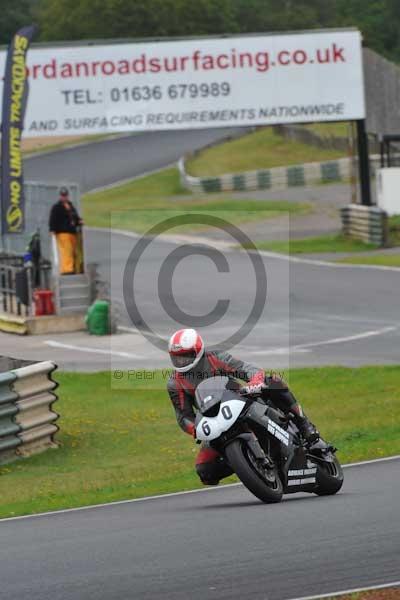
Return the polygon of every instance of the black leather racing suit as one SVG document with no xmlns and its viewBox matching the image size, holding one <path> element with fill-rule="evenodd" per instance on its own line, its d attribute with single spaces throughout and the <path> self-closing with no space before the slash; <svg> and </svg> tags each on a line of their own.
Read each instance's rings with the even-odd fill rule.
<svg viewBox="0 0 400 600">
<path fill-rule="evenodd" d="M 264 382 L 265 374 L 263 370 L 251 364 L 232 357 L 227 351 L 206 351 L 203 357 L 194 368 L 186 372 L 174 372 L 169 379 L 167 387 L 170 398 L 174 407 L 178 424 L 187 433 L 193 436 L 194 430 L 195 414 L 194 410 L 195 402 L 195 391 L 198 384 L 205 379 L 214 376 L 229 376 L 256 385 Z M 196 459 L 196 471 L 204 484 L 216 484 L 221 479 L 233 473 L 221 456 L 204 442 Z M 277 377 L 269 378 L 268 385 L 269 395 L 276 406 L 285 412 L 291 412 L 294 416 L 295 422 L 301 430 L 312 426 L 284 381 Z"/>
<path fill-rule="evenodd" d="M 205 379 L 214 376 L 228 376 L 245 381 L 251 384 L 258 384 L 263 382 L 265 377 L 264 371 L 255 366 L 235 358 L 225 351 L 206 351 L 203 357 L 195 367 L 188 371 L 183 373 L 175 371 L 171 376 L 168 382 L 167 389 L 174 408 L 179 426 L 188 434 L 193 435 L 195 418 L 194 408 L 195 404 L 195 391 L 198 384 Z M 207 444 L 203 443 L 196 460 L 196 470 L 201 480 L 206 484 L 216 484 L 222 478 L 232 474 L 232 471 L 221 456 Z"/>
</svg>

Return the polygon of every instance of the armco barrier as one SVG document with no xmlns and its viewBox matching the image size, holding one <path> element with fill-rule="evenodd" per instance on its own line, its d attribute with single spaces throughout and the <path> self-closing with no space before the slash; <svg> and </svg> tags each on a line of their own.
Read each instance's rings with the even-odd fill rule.
<svg viewBox="0 0 400 600">
<path fill-rule="evenodd" d="M 375 206 L 367 206 L 352 204 L 341 209 L 341 215 L 343 231 L 344 235 L 381 246 L 387 245 L 388 239 L 388 221 L 386 212 Z"/>
<path fill-rule="evenodd" d="M 351 158 L 343 158 L 332 161 L 309 163 L 246 172 L 234 174 L 228 174 L 212 177 L 195 177 L 188 174 L 185 168 L 185 158 L 183 157 L 177 162 L 182 186 L 194 192 L 201 193 L 260 190 L 281 190 L 296 186 L 303 186 L 350 180 L 353 171 Z M 370 157 L 371 167 L 371 175 L 373 176 L 376 168 L 379 164 L 379 158 L 376 154 Z"/>
<path fill-rule="evenodd" d="M 43 451 L 48 448 L 57 446 L 54 437 L 59 428 L 55 423 L 59 416 L 53 409 L 53 405 L 57 398 L 55 391 L 57 384 L 52 380 L 51 375 L 56 368 L 54 363 L 46 361 L 29 365 L 2 373 L 0 373 L 0 463 L 7 463 L 19 457 L 26 457 Z"/>
<path fill-rule="evenodd" d="M 16 454 L 17 447 L 21 445 L 22 441 L 17 435 L 21 429 L 19 425 L 15 421 L 15 416 L 18 411 L 16 404 L 18 397 L 16 392 L 12 390 L 12 385 L 17 377 L 13 372 L 9 371 L 10 372 L 0 373 L 0 463 L 9 462 Z"/>
<path fill-rule="evenodd" d="M 184 187 L 194 192 L 208 193 L 265 189 L 272 190 L 280 190 L 295 186 L 301 186 L 348 180 L 351 175 L 351 160 L 346 158 L 320 163 L 310 163 L 252 171 L 234 174 L 229 174 L 213 177 L 194 177 L 188 174 L 185 169 L 185 159 L 181 158 L 178 163 L 181 182 Z"/>
</svg>

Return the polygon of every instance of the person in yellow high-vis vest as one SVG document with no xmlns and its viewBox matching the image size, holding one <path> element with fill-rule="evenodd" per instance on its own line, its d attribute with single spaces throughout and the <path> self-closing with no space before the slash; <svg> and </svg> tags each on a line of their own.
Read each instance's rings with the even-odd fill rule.
<svg viewBox="0 0 400 600">
<path fill-rule="evenodd" d="M 49 230 L 56 236 L 60 261 L 60 273 L 64 275 L 82 272 L 80 266 L 76 263 L 80 261 L 78 249 L 78 234 L 83 223 L 77 211 L 70 200 L 67 187 L 61 187 L 59 199 L 53 206 L 50 213 L 49 224 Z"/>
</svg>

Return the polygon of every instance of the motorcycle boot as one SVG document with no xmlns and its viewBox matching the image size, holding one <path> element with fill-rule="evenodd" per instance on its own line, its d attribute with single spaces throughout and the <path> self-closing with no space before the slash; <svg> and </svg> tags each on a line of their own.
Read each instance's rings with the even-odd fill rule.
<svg viewBox="0 0 400 600">
<path fill-rule="evenodd" d="M 290 411 L 293 416 L 293 421 L 298 428 L 302 436 L 308 444 L 312 444 L 318 440 L 320 436 L 318 431 L 315 426 L 307 417 L 302 410 L 301 405 L 296 402 L 296 405 L 291 407 Z"/>
<path fill-rule="evenodd" d="M 275 405 L 284 412 L 292 415 L 293 421 L 298 428 L 305 441 L 309 444 L 316 442 L 320 436 L 318 431 L 314 425 L 307 417 L 304 413 L 301 406 L 283 381 L 278 384 L 273 384 L 269 386 L 270 395 Z"/>
<path fill-rule="evenodd" d="M 319 440 L 320 435 L 314 424 L 309 421 L 307 417 L 303 416 L 302 418 L 294 418 L 295 423 L 299 429 L 301 434 L 305 440 L 308 444 L 312 444 Z"/>
</svg>

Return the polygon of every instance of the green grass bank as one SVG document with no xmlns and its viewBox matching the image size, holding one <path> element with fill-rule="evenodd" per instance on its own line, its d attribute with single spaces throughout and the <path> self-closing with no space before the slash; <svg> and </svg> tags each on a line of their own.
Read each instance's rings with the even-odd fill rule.
<svg viewBox="0 0 400 600">
<path fill-rule="evenodd" d="M 353 264 L 363 264 L 370 265 L 400 267 L 400 253 L 390 254 L 379 253 L 373 254 L 369 253 L 364 256 L 356 253 L 361 253 L 380 249 L 376 245 L 347 237 L 341 234 L 334 235 L 326 235 L 315 237 L 311 237 L 300 239 L 293 239 L 274 241 L 260 241 L 255 244 L 260 250 L 268 250 L 280 253 L 289 254 L 347 253 L 353 253 L 356 255 L 338 259 L 337 262 Z M 389 247 L 400 249 L 400 216 L 389 217 Z"/>
<path fill-rule="evenodd" d="M 193 196 L 181 187 L 178 170 L 173 167 L 117 187 L 91 194 L 86 194 L 83 198 L 83 218 L 87 226 L 121 229 L 143 233 L 156 224 L 176 212 L 200 212 L 208 214 L 215 214 L 218 210 L 218 216 L 225 219 L 234 224 L 271 218 L 283 213 L 288 214 L 305 214 L 311 211 L 311 205 L 307 203 L 292 203 L 284 200 L 278 201 L 232 200 L 229 196 L 213 194 Z M 196 230 L 196 226 L 187 226 L 185 230 Z"/>
<path fill-rule="evenodd" d="M 274 132 L 272 128 L 268 127 L 259 129 L 253 133 L 234 140 L 205 149 L 186 161 L 186 171 L 193 176 L 216 176 L 231 173 L 240 173 L 246 171 L 313 162 L 320 162 L 332 160 L 345 156 L 344 151 L 325 149 L 291 140 L 286 139 Z M 327 131 L 326 126 L 323 131 Z"/>
<path fill-rule="evenodd" d="M 379 266 L 400 267 L 400 254 L 391 255 L 385 254 L 370 256 L 364 256 L 347 257 L 343 259 L 336 261 L 338 262 L 350 264 L 355 264 L 372 265 Z"/>
<path fill-rule="evenodd" d="M 195 456 L 198 450 L 192 439 L 178 429 L 170 402 L 164 389 L 165 379 L 160 372 L 156 372 L 156 385 L 151 380 L 144 389 L 143 382 L 135 380 L 127 382 L 126 389 L 111 389 L 110 372 L 90 374 L 56 372 L 55 378 L 60 382 L 57 410 L 61 414 L 59 440 L 61 444 L 60 448 L 0 468 L 0 484 L 1 494 L 0 517 L 19 515 L 190 489 L 201 487 L 193 468 Z M 339 456 L 342 462 L 347 462 L 400 454 L 400 366 L 349 368 L 336 367 L 296 369 L 286 374 L 291 386 L 324 436 L 340 448 Z"/>
<path fill-rule="evenodd" d="M 276 252 L 288 254 L 306 254 L 332 252 L 334 253 L 345 252 L 359 252 L 377 249 L 376 245 L 345 237 L 340 235 L 327 235 L 309 238 L 284 240 L 280 241 L 273 241 L 257 242 L 256 245 L 260 250 L 270 250 Z"/>
</svg>

